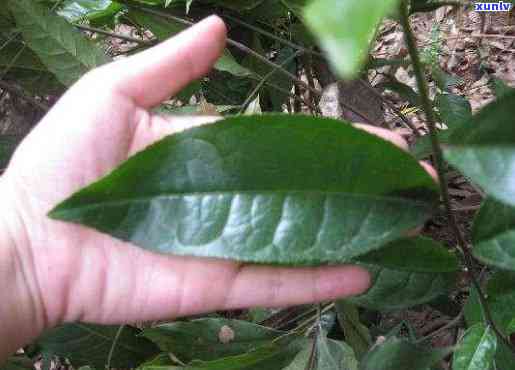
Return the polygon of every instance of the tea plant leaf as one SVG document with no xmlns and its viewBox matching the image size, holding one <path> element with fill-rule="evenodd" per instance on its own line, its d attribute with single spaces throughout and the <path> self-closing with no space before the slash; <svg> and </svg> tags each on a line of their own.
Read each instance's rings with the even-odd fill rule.
<svg viewBox="0 0 515 370">
<path fill-rule="evenodd" d="M 515 181 L 513 181 L 515 172 L 515 125 L 513 125 L 513 117 L 515 113 L 515 91 L 490 104 L 473 117 L 470 123 L 456 129 L 451 136 L 449 145 L 445 150 L 445 156 L 448 162 L 460 170 L 475 183 L 482 187 L 487 194 L 508 205 L 515 206 Z"/>
<path fill-rule="evenodd" d="M 283 370 L 304 370 L 308 369 L 313 370 L 357 370 L 358 364 L 353 351 L 346 343 L 327 338 L 325 334 L 319 334 L 313 344 L 313 340 L 306 341 L 304 347 L 297 355 L 288 367 Z"/>
<path fill-rule="evenodd" d="M 356 306 L 344 300 L 338 300 L 335 304 L 338 320 L 345 336 L 345 340 L 349 344 L 356 354 L 357 358 L 361 358 L 368 350 L 372 343 L 371 335 L 367 327 L 360 322 L 359 316 L 359 312 Z"/>
<path fill-rule="evenodd" d="M 187 363 L 193 360 L 200 360 L 207 361 L 242 354 L 255 349 L 287 333 L 275 330 L 244 321 L 218 318 L 207 318 L 184 322 L 178 322 L 161 325 L 143 330 L 142 335 L 158 345 L 161 350 L 172 353 L 183 362 Z M 224 341 L 224 335 L 228 339 Z"/>
<path fill-rule="evenodd" d="M 210 361 L 193 361 L 184 367 L 177 367 L 165 365 L 164 366 L 154 365 L 142 366 L 139 370 L 177 370 L 181 369 L 190 370 L 261 370 L 265 369 L 269 370 L 279 370 L 283 369 L 291 363 L 297 354 L 303 347 L 306 340 L 301 339 L 288 344 L 281 343 L 270 343 L 255 350 L 240 355 L 222 358 Z"/>
<path fill-rule="evenodd" d="M 76 324 L 67 324 L 45 332 L 37 341 L 38 346 L 45 353 L 67 358 L 75 368 L 88 365 L 101 370 L 105 367 L 112 347 L 119 330 L 119 326 L 104 326 L 78 323 Z M 116 368 L 133 368 L 158 353 L 158 348 L 151 342 L 144 338 L 138 337 L 139 330 L 129 326 L 125 326 L 116 340 L 111 360 L 111 367 Z"/>
<path fill-rule="evenodd" d="M 316 349 L 316 365 L 312 370 L 357 370 L 358 366 L 358 362 L 355 357 L 354 351 L 345 342 L 328 339 L 325 335 L 321 335 L 317 338 Z"/>
<path fill-rule="evenodd" d="M 142 11 L 135 10 L 131 10 L 130 15 L 137 23 L 144 27 L 149 29 L 161 42 L 182 31 L 187 28 L 185 25 L 174 22 L 170 20 L 151 15 Z M 252 72 L 238 63 L 234 58 L 228 49 L 225 49 L 222 55 L 215 64 L 214 68 L 218 70 L 227 72 L 239 77 L 251 76 Z"/>
<path fill-rule="evenodd" d="M 154 251 L 183 255 L 226 258 L 250 262 L 295 265 L 311 265 L 345 262 L 385 245 L 421 223 L 430 214 L 437 195 L 436 184 L 415 159 L 392 144 L 341 121 L 304 116 L 276 115 L 234 117 L 167 137 L 131 158 L 108 176 L 80 191 L 56 207 L 50 214 L 52 218 L 83 224 Z"/>
<path fill-rule="evenodd" d="M 110 0 L 65 0 L 58 10 L 58 14 L 66 19 L 70 22 L 74 22 L 83 20 L 87 20 L 95 24 L 106 24 L 111 22 L 114 18 L 116 14 L 122 10 L 122 5 Z"/>
<path fill-rule="evenodd" d="M 358 258 L 360 262 L 378 265 L 397 270 L 416 272 L 431 272 L 435 273 L 442 272 L 451 272 L 459 270 L 459 263 L 455 254 L 443 246 L 432 239 L 421 237 L 400 239 L 390 243 L 380 250 L 376 250 Z"/>
<path fill-rule="evenodd" d="M 450 349 L 430 349 L 418 347 L 406 340 L 395 337 L 389 337 L 382 343 L 377 345 L 365 356 L 360 365 L 359 370 L 426 370 L 440 361 L 450 353 Z"/>
<path fill-rule="evenodd" d="M 372 283 L 371 287 L 365 294 L 348 299 L 349 302 L 369 309 L 378 310 L 395 310 L 407 308 L 431 301 L 440 295 L 446 293 L 452 288 L 455 274 L 451 273 L 419 273 L 395 270 L 373 265 L 368 265 L 362 264 L 361 266 L 367 269 L 372 274 Z"/>
<path fill-rule="evenodd" d="M 515 208 L 503 204 L 492 199 L 486 199 L 483 204 L 474 221 L 472 236 L 474 246 L 473 251 L 474 256 L 484 263 L 504 269 L 515 270 Z"/>
<path fill-rule="evenodd" d="M 486 296 L 486 302 L 490 310 L 493 320 L 501 332 L 507 334 L 511 334 L 510 325 L 515 317 L 513 307 L 515 307 L 515 273 L 510 271 L 497 271 L 492 276 L 488 282 L 485 290 Z M 485 322 L 478 299 L 476 291 L 472 290 L 469 298 L 464 308 L 465 316 L 468 325 L 471 326 L 477 323 Z"/>
<path fill-rule="evenodd" d="M 458 346 L 453 356 L 453 370 L 487 370 L 492 368 L 497 345 L 497 339 L 495 334 L 491 328 L 481 323 L 473 326 L 466 331 Z"/>
<path fill-rule="evenodd" d="M 342 78 L 351 78 L 355 77 L 365 62 L 369 51 L 369 45 L 374 36 L 376 28 L 382 19 L 397 6 L 399 0 L 364 0 L 360 1 L 348 0 L 315 0 L 308 4 L 304 11 L 305 22 L 318 39 L 321 46 L 327 54 L 333 68 Z"/>
<path fill-rule="evenodd" d="M 11 0 L 8 4 L 16 20 L 17 26 L 21 29 L 24 39 L 28 45 L 38 56 L 42 62 L 57 78 L 60 82 L 67 86 L 71 85 L 89 70 L 109 61 L 100 49 L 61 17 L 53 15 L 43 6 L 32 0 Z"/>
</svg>

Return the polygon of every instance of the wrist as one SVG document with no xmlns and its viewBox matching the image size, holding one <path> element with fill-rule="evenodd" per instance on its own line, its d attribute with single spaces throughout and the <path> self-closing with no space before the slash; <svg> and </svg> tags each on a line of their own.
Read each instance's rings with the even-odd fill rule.
<svg viewBox="0 0 515 370">
<path fill-rule="evenodd" d="M 0 293 L 0 364 L 7 356 L 37 337 L 46 326 L 45 310 L 34 272 L 34 264 L 36 256 L 32 254 L 23 220 L 16 208 L 12 188 L 7 184 L 7 180 L 3 175 L 0 179 L 0 199 L 2 206 L 2 212 L 0 212 L 0 279 L 2 286 Z"/>
</svg>

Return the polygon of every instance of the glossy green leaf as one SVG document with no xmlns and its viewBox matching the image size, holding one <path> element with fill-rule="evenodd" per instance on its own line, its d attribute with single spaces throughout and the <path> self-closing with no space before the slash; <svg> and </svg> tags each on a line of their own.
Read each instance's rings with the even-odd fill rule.
<svg viewBox="0 0 515 370">
<path fill-rule="evenodd" d="M 132 19 L 142 26 L 149 29 L 159 40 L 163 41 L 171 37 L 187 28 L 185 25 L 177 23 L 167 19 L 151 15 L 143 11 L 135 10 L 131 10 L 130 15 Z M 220 71 L 224 71 L 232 74 L 236 76 L 243 77 L 252 74 L 252 72 L 242 66 L 238 63 L 236 61 L 228 49 L 226 49 L 215 65 L 214 68 Z"/>
<path fill-rule="evenodd" d="M 393 241 L 380 250 L 373 251 L 363 256 L 359 257 L 360 262 L 373 264 L 391 269 L 404 271 L 437 273 L 440 272 L 451 272 L 459 270 L 460 266 L 456 254 L 437 242 L 431 239 L 423 237 L 416 237 L 414 238 L 406 238 Z"/>
<path fill-rule="evenodd" d="M 42 351 L 53 355 L 67 358 L 75 368 L 82 366 L 89 365 L 102 370 L 106 365 L 111 350 L 113 347 L 111 362 L 112 368 L 133 368 L 158 353 L 158 348 L 148 340 L 137 336 L 140 331 L 127 325 L 119 332 L 120 326 L 104 326 L 79 323 L 75 324 L 67 324 L 45 332 L 36 342 Z"/>
<path fill-rule="evenodd" d="M 426 370 L 440 361 L 450 353 L 450 349 L 431 349 L 419 347 L 404 339 L 400 339 L 396 337 L 391 337 L 386 339 L 383 343 L 375 345 L 373 349 L 366 355 L 360 364 L 359 370 Z"/>
<path fill-rule="evenodd" d="M 473 242 L 473 253 L 475 257 L 484 263 L 505 269 L 515 270 L 515 208 L 503 204 L 492 199 L 486 199 L 483 204 L 474 221 L 472 236 Z"/>
<path fill-rule="evenodd" d="M 372 279 L 372 283 L 371 287 L 365 294 L 348 299 L 349 302 L 367 308 L 381 311 L 386 310 L 397 310 L 406 308 L 429 302 L 442 294 L 447 293 L 454 286 L 455 273 L 420 273 L 395 270 L 373 265 L 362 265 L 371 273 Z"/>
<path fill-rule="evenodd" d="M 377 26 L 386 15 L 397 7 L 398 0 L 364 0 L 360 1 L 350 0 L 314 0 L 307 5 L 304 12 L 304 17 L 307 25 L 319 40 L 321 46 L 327 54 L 333 68 L 342 78 L 355 78 L 367 59 L 370 44 L 374 36 Z"/>
<path fill-rule="evenodd" d="M 71 22 L 87 20 L 96 24 L 104 24 L 111 23 L 117 13 L 122 10 L 122 5 L 110 0 L 67 0 L 59 7 L 58 14 Z"/>
<path fill-rule="evenodd" d="M 255 349 L 277 338 L 286 334 L 286 333 L 243 321 L 217 318 L 207 318 L 184 322 L 176 322 L 168 324 L 163 324 L 156 327 L 145 329 L 142 335 L 158 345 L 161 350 L 172 353 L 183 362 L 187 363 L 193 360 L 200 360 L 207 361 L 242 354 Z"/>
<path fill-rule="evenodd" d="M 42 62 L 57 78 L 60 82 L 67 86 L 71 85 L 89 70 L 107 62 L 108 58 L 104 54 L 94 43 L 86 38 L 78 31 L 61 17 L 50 14 L 46 8 L 32 0 L 10 0 L 8 4 L 16 20 L 17 26 L 21 29 L 24 39 L 28 45 L 38 56 Z"/>
<path fill-rule="evenodd" d="M 108 176 L 80 191 L 56 207 L 50 214 L 52 218 L 83 224 L 154 251 L 183 255 L 227 258 L 251 262 L 296 265 L 311 265 L 346 262 L 397 239 L 423 221 L 430 213 L 437 195 L 436 184 L 415 159 L 389 142 L 340 121 L 299 115 L 261 115 L 234 117 L 167 137 L 131 158 Z"/>
<path fill-rule="evenodd" d="M 460 170 L 475 183 L 482 187 L 487 194 L 506 204 L 515 206 L 515 126 L 512 121 L 515 113 L 515 91 L 501 98 L 490 104 L 473 117 L 470 123 L 455 130 L 450 139 L 450 143 L 445 150 L 445 156 L 448 162 Z"/>
<path fill-rule="evenodd" d="M 372 343 L 371 335 L 367 327 L 360 322 L 358 307 L 344 300 L 338 300 L 335 304 L 338 320 L 345 336 L 345 340 L 354 351 L 359 360 L 369 349 Z"/>
<path fill-rule="evenodd" d="M 288 367 L 283 370 L 304 370 L 308 369 L 313 370 L 357 370 L 358 364 L 353 351 L 346 343 L 327 338 L 325 334 L 322 333 L 314 340 L 305 341 L 304 347 L 297 355 Z"/>
<path fill-rule="evenodd" d="M 288 344 L 278 343 L 270 343 L 257 349 L 244 354 L 219 359 L 211 361 L 194 361 L 184 367 L 166 366 L 160 366 L 152 365 L 141 367 L 140 370 L 180 370 L 178 369 L 192 370 L 282 370 L 292 362 L 297 354 L 304 346 L 305 340 L 299 340 Z"/>
<path fill-rule="evenodd" d="M 497 342 L 497 337 L 491 328 L 480 323 L 473 326 L 466 331 L 457 348 L 453 356 L 453 370 L 487 370 L 493 368 L 494 358 L 496 352 Z"/>
<path fill-rule="evenodd" d="M 485 292 L 487 296 L 486 301 L 489 307 L 493 319 L 500 331 L 508 335 L 510 324 L 515 317 L 514 306 L 515 308 L 515 273 L 508 271 L 498 271 L 492 275 L 487 284 Z M 472 290 L 464 309 L 466 320 L 469 326 L 473 325 L 480 322 L 484 322 L 483 316 L 476 291 Z"/>
<path fill-rule="evenodd" d="M 312 369 L 321 370 L 357 370 L 358 366 L 358 362 L 355 357 L 354 352 L 345 342 L 328 339 L 326 336 L 321 335 L 317 338 L 316 349 L 316 366 Z"/>
</svg>

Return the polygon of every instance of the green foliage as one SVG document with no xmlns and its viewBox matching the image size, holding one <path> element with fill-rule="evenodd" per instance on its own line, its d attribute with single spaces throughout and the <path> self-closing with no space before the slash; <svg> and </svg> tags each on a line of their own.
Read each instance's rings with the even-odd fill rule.
<svg viewBox="0 0 515 370">
<path fill-rule="evenodd" d="M 158 345 L 162 351 L 172 353 L 183 362 L 187 363 L 193 360 L 211 361 L 219 358 L 239 355 L 260 347 L 288 333 L 286 333 L 243 321 L 218 318 L 206 318 L 185 322 L 178 322 L 156 326 L 143 330 L 142 335 Z"/>
<path fill-rule="evenodd" d="M 335 71 L 344 78 L 351 78 L 356 76 L 366 60 L 370 43 L 374 37 L 376 28 L 385 15 L 397 8 L 398 0 L 384 0 L 379 2 L 374 0 L 352 1 L 314 0 L 305 8 L 304 16 L 308 25 L 320 41 L 320 45 L 324 48 Z M 345 20 L 345 26 L 342 28 L 342 20 Z"/>
<path fill-rule="evenodd" d="M 430 350 L 423 348 L 417 346 L 404 339 L 393 336 L 386 339 L 383 343 L 377 344 L 372 349 L 365 357 L 361 363 L 359 369 L 362 370 L 426 370 L 448 355 L 450 351 L 449 349 L 440 349 Z"/>
<path fill-rule="evenodd" d="M 515 208 L 498 202 L 492 199 L 487 199 L 483 204 L 474 222 L 474 226 L 472 234 L 474 246 L 473 252 L 475 257 L 485 263 L 501 268 L 515 271 Z"/>
<path fill-rule="evenodd" d="M 445 293 L 452 289 L 455 276 L 451 273 L 420 273 L 391 269 L 375 265 L 366 264 L 361 266 L 366 268 L 372 275 L 372 283 L 371 287 L 365 294 L 348 299 L 348 301 L 355 304 L 372 310 L 385 311 L 398 310 L 428 302 Z"/>
<path fill-rule="evenodd" d="M 168 137 L 139 153 L 105 178 L 69 198 L 50 212 L 53 218 L 84 224 L 151 250 L 181 255 L 228 258 L 249 262 L 297 265 L 313 265 L 346 261 L 382 246 L 423 222 L 431 211 L 437 193 L 434 182 L 418 163 L 394 145 L 368 133 L 337 121 L 304 116 L 268 115 L 236 117 Z M 356 156 L 357 151 L 365 149 L 365 156 Z M 104 216 L 100 219 L 96 213 L 101 209 Z M 385 172 L 385 163 L 390 166 Z"/>
<path fill-rule="evenodd" d="M 110 358 L 110 365 L 115 368 L 133 368 L 158 353 L 158 349 L 149 341 L 138 336 L 139 330 L 130 326 L 105 326 L 75 323 L 77 324 L 67 324 L 45 332 L 36 342 L 42 352 L 54 356 L 67 357 L 75 368 L 88 365 L 98 369 L 104 368 Z"/>
<path fill-rule="evenodd" d="M 481 370 L 493 368 L 494 356 L 496 352 L 497 339 L 491 328 L 479 323 L 467 330 L 462 338 L 458 348 L 454 353 L 453 364 L 453 370 Z"/>
<path fill-rule="evenodd" d="M 12 0 L 8 3 L 25 40 L 33 51 L 38 55 L 42 62 L 56 77 L 62 83 L 67 86 L 78 80 L 85 72 L 107 62 L 108 58 L 97 48 L 95 44 L 83 36 L 62 18 L 48 13 L 46 8 L 31 0 Z"/>
<path fill-rule="evenodd" d="M 408 237 L 432 215 L 439 197 L 437 186 L 416 160 L 393 145 L 343 122 L 300 115 L 243 115 L 169 136 L 129 159 L 110 174 L 74 194 L 51 211 L 51 217 L 88 226 L 152 251 L 201 257 L 217 257 L 245 262 L 298 266 L 355 263 L 371 271 L 372 287 L 363 294 L 320 307 L 305 306 L 299 316 L 280 318 L 284 311 L 255 309 L 236 318 L 249 317 L 256 323 L 219 317 L 191 318 L 144 328 L 70 324 L 46 332 L 26 354 L 12 357 L 1 369 L 18 370 L 29 368 L 40 355 L 45 369 L 55 357 L 66 358 L 74 368 L 92 369 L 137 367 L 141 370 L 206 369 L 369 370 L 432 370 L 452 349 L 433 350 L 414 344 L 416 333 L 397 330 L 383 338 L 370 318 L 375 312 L 395 311 L 448 298 L 462 265 L 474 258 L 491 269 L 483 304 L 474 288 L 460 286 L 460 292 L 470 293 L 464 310 L 468 328 L 454 350 L 452 369 L 510 369 L 515 357 L 505 338 L 495 334 L 494 324 L 505 337 L 515 333 L 515 180 L 514 90 L 495 77 L 490 83 L 497 99 L 473 117 L 470 102 L 452 91 L 461 80 L 443 70 L 438 62 L 442 38 L 439 28 L 433 27 L 430 46 L 425 52 L 424 67 L 436 85 L 435 101 L 426 102 L 419 86 L 417 90 L 392 78 L 377 87 L 395 92 L 415 108 L 431 105 L 439 123 L 437 136 L 449 165 L 460 171 L 487 194 L 472 230 L 472 257 L 465 245 L 450 248 L 426 237 Z M 194 82 L 177 97 L 185 104 L 201 100 L 199 105 L 176 105 L 170 100 L 156 110 L 164 114 L 204 114 L 204 101 L 219 113 L 304 112 L 307 105 L 316 114 L 319 94 L 309 92 L 291 75 L 306 81 L 316 90 L 322 77 L 315 64 L 325 62 L 342 78 L 365 76 L 368 69 L 408 67 L 415 58 L 375 59 L 368 55 L 380 22 L 386 17 L 400 19 L 399 5 L 409 4 L 409 14 L 434 10 L 449 2 L 429 0 L 312 0 L 63 0 L 10 0 L 0 10 L 0 79 L 37 99 L 59 94 L 89 70 L 110 61 L 103 50 L 109 38 L 79 32 L 73 24 L 97 27 L 123 39 L 125 35 L 116 35 L 118 25 L 134 27 L 136 37 L 153 35 L 160 42 L 187 28 L 169 15 L 194 22 L 213 12 L 225 17 L 232 41 L 207 77 Z M 21 138 L 13 134 L 0 136 L 0 166 L 3 170 Z M 429 134 L 417 140 L 411 151 L 417 159 L 428 157 L 433 151 Z M 115 53 L 130 54 L 151 46 L 126 44 Z M 253 50 L 236 47 L 239 43 Z"/>
<path fill-rule="evenodd" d="M 512 171 L 515 167 L 515 148 L 513 144 L 515 140 L 515 127 L 513 123 L 513 116 L 515 105 L 515 93 L 512 92 L 500 98 L 486 107 L 471 120 L 468 124 L 456 129 L 451 136 L 449 145 L 444 152 L 448 162 L 460 170 L 474 182 L 483 188 L 487 194 L 508 205 L 515 205 L 515 184 Z"/>
</svg>

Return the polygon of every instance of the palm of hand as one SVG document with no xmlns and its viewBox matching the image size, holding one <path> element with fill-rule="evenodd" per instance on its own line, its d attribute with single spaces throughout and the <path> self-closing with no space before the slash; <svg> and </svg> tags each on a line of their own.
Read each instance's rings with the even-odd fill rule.
<svg viewBox="0 0 515 370">
<path fill-rule="evenodd" d="M 45 214 L 65 197 L 107 173 L 128 157 L 163 136 L 184 127 L 201 123 L 199 118 L 186 120 L 167 119 L 149 114 L 148 109 L 162 101 L 192 80 L 203 75 L 217 58 L 224 46 L 225 28 L 217 18 L 210 18 L 188 32 L 137 56 L 105 66 L 84 78 L 65 95 L 22 144 L 16 153 L 5 176 L 20 220 L 24 227 L 24 236 L 17 245 L 26 272 L 28 289 L 36 295 L 46 315 L 47 325 L 76 320 L 105 323 L 151 320 L 223 309 L 251 306 L 279 306 L 335 298 L 343 295 L 359 293 L 368 286 L 368 275 L 360 269 L 352 267 L 328 267 L 308 269 L 295 269 L 247 266 L 227 261 L 165 256 L 150 253 L 89 229 L 48 219 Z"/>
</svg>

